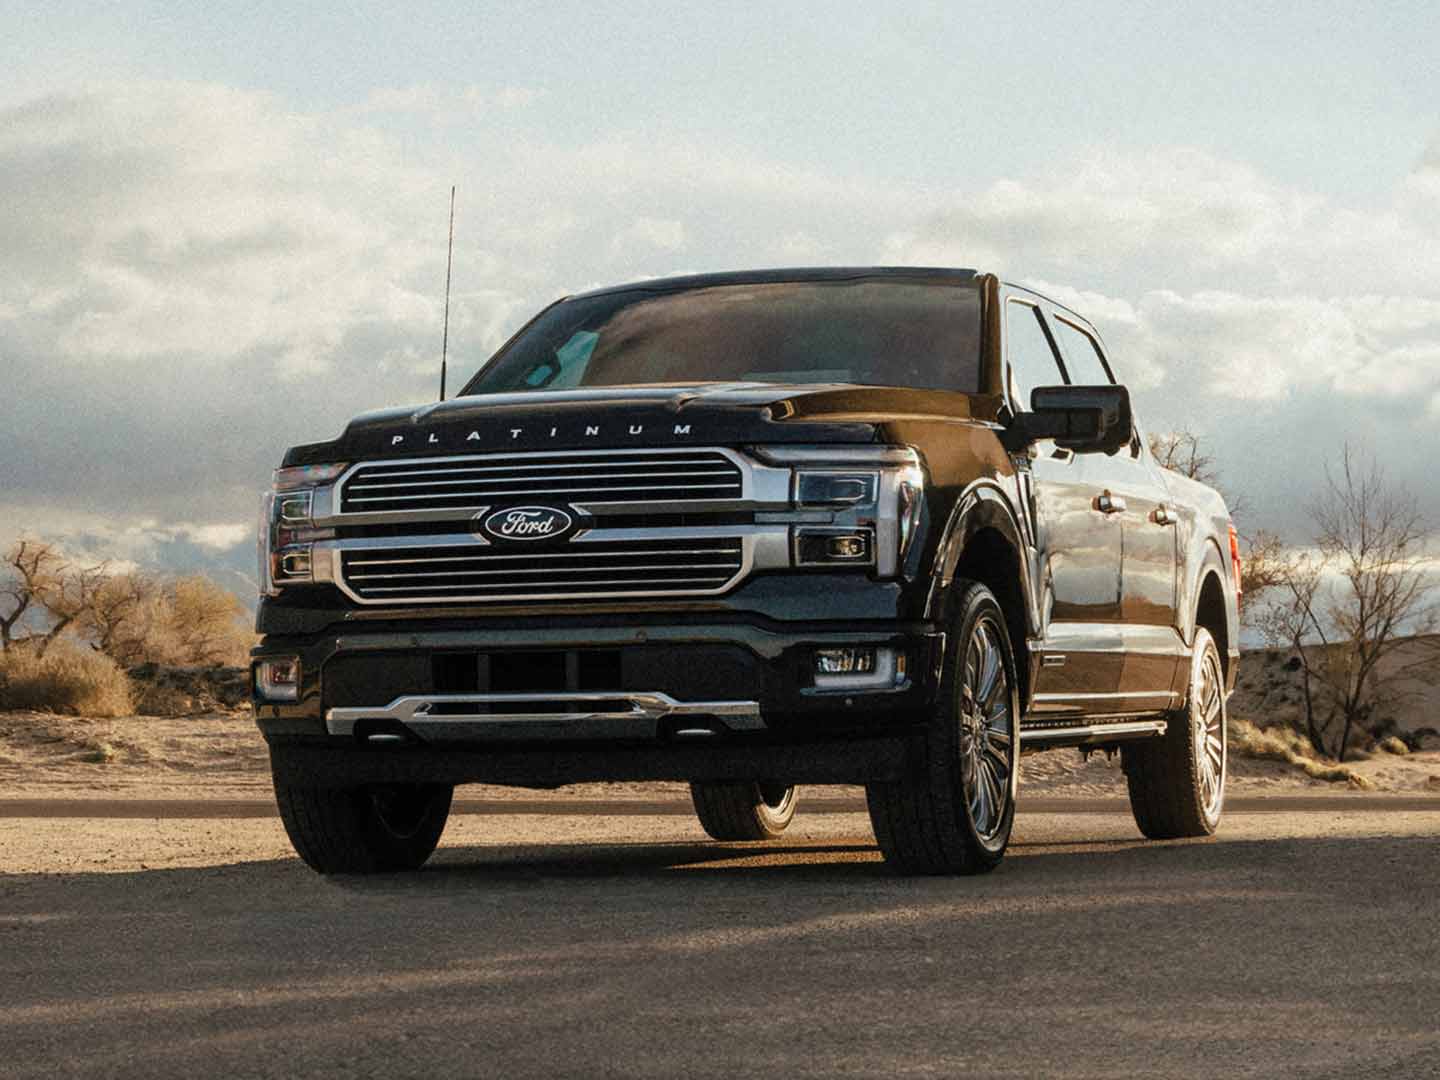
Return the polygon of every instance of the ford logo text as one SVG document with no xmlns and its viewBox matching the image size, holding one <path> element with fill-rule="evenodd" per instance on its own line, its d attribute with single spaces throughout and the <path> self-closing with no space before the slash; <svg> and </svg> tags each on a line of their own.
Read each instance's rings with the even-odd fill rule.
<svg viewBox="0 0 1440 1080">
<path fill-rule="evenodd" d="M 480 529 L 489 537 L 504 541 L 537 541 L 556 538 L 564 534 L 572 526 L 572 517 L 566 512 L 557 508 L 532 506 L 501 509 L 485 516 Z"/>
</svg>

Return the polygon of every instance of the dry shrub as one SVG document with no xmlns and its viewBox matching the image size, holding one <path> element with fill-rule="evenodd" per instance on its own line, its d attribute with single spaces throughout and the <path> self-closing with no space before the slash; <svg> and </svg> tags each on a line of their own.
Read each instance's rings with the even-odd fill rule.
<svg viewBox="0 0 1440 1080">
<path fill-rule="evenodd" d="M 140 610 L 136 623 L 137 634 L 126 654 L 118 658 L 127 664 L 150 663 L 173 666 L 214 665 L 245 666 L 256 638 L 249 624 L 250 614 L 236 595 L 201 574 L 168 582 L 152 594 Z"/>
<path fill-rule="evenodd" d="M 1395 755 L 1406 755 L 1410 752 L 1410 748 L 1405 741 L 1393 734 L 1380 740 L 1377 745 L 1379 750 Z"/>
<path fill-rule="evenodd" d="M 1229 745 L 1231 750 L 1251 758 L 1280 761 L 1299 768 L 1312 778 L 1330 782 L 1343 782 L 1354 788 L 1363 789 L 1373 786 L 1367 778 L 1345 766 L 1316 758 L 1307 740 L 1295 731 L 1287 728 L 1262 729 L 1245 720 L 1231 717 L 1229 721 Z"/>
<path fill-rule="evenodd" d="M 196 711 L 195 701 L 177 687 L 161 685 L 148 680 L 135 680 L 139 693 L 136 703 L 136 715 L 159 717 L 176 717 L 190 715 Z"/>
<path fill-rule="evenodd" d="M 32 649 L 13 648 L 0 655 L 0 709 L 34 709 L 82 716 L 109 717 L 129 715 L 133 712 L 132 686 L 126 673 L 110 658 L 87 647 L 60 640 L 41 657 Z"/>
</svg>

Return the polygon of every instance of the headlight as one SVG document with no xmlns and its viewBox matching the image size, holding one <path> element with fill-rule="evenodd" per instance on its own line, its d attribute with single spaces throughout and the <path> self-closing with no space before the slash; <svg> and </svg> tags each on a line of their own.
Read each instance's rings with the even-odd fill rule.
<svg viewBox="0 0 1440 1080">
<path fill-rule="evenodd" d="M 839 446 L 787 447 L 775 446 L 756 449 L 769 462 L 793 466 L 792 498 L 795 508 L 816 522 L 796 525 L 792 532 L 792 563 L 798 567 L 835 569 L 845 567 L 868 569 L 883 578 L 897 577 L 921 529 L 924 512 L 924 473 L 917 452 L 907 447 Z"/>
<path fill-rule="evenodd" d="M 865 473 L 841 471 L 815 471 L 804 470 L 796 472 L 795 499 L 797 505 L 803 508 L 814 507 L 846 507 L 860 505 L 870 505 L 874 503 L 879 483 L 879 474 L 874 472 Z"/>
<path fill-rule="evenodd" d="M 343 463 L 276 469 L 272 490 L 263 497 L 258 539 L 260 589 L 265 595 L 276 596 L 280 588 L 291 585 L 310 584 L 317 580 L 313 554 L 313 542 L 336 537 L 335 529 L 315 527 L 317 492 L 340 476 L 349 465 Z"/>
</svg>

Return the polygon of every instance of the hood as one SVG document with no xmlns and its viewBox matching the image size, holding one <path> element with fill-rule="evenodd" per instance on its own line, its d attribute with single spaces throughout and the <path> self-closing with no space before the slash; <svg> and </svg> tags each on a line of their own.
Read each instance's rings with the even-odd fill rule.
<svg viewBox="0 0 1440 1080">
<path fill-rule="evenodd" d="M 285 457 L 285 466 L 365 459 L 475 452 L 562 450 L 647 446 L 760 444 L 769 443 L 878 442 L 884 424 L 902 417 L 931 417 L 958 420 L 971 418 L 971 395 L 950 392 L 833 384 L 718 383 L 653 386 L 634 386 L 479 395 L 411 407 L 371 411 L 354 418 L 337 440 L 292 448 Z"/>
</svg>

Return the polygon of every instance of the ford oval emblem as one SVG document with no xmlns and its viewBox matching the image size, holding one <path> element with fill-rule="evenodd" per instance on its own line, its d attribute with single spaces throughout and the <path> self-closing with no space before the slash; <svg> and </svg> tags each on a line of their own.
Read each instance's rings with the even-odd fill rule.
<svg viewBox="0 0 1440 1080">
<path fill-rule="evenodd" d="M 541 541 L 560 537 L 571 527 L 573 519 L 566 511 L 554 507 L 526 506 L 501 509 L 486 515 L 481 523 L 481 529 L 486 536 L 501 541 Z"/>
</svg>

